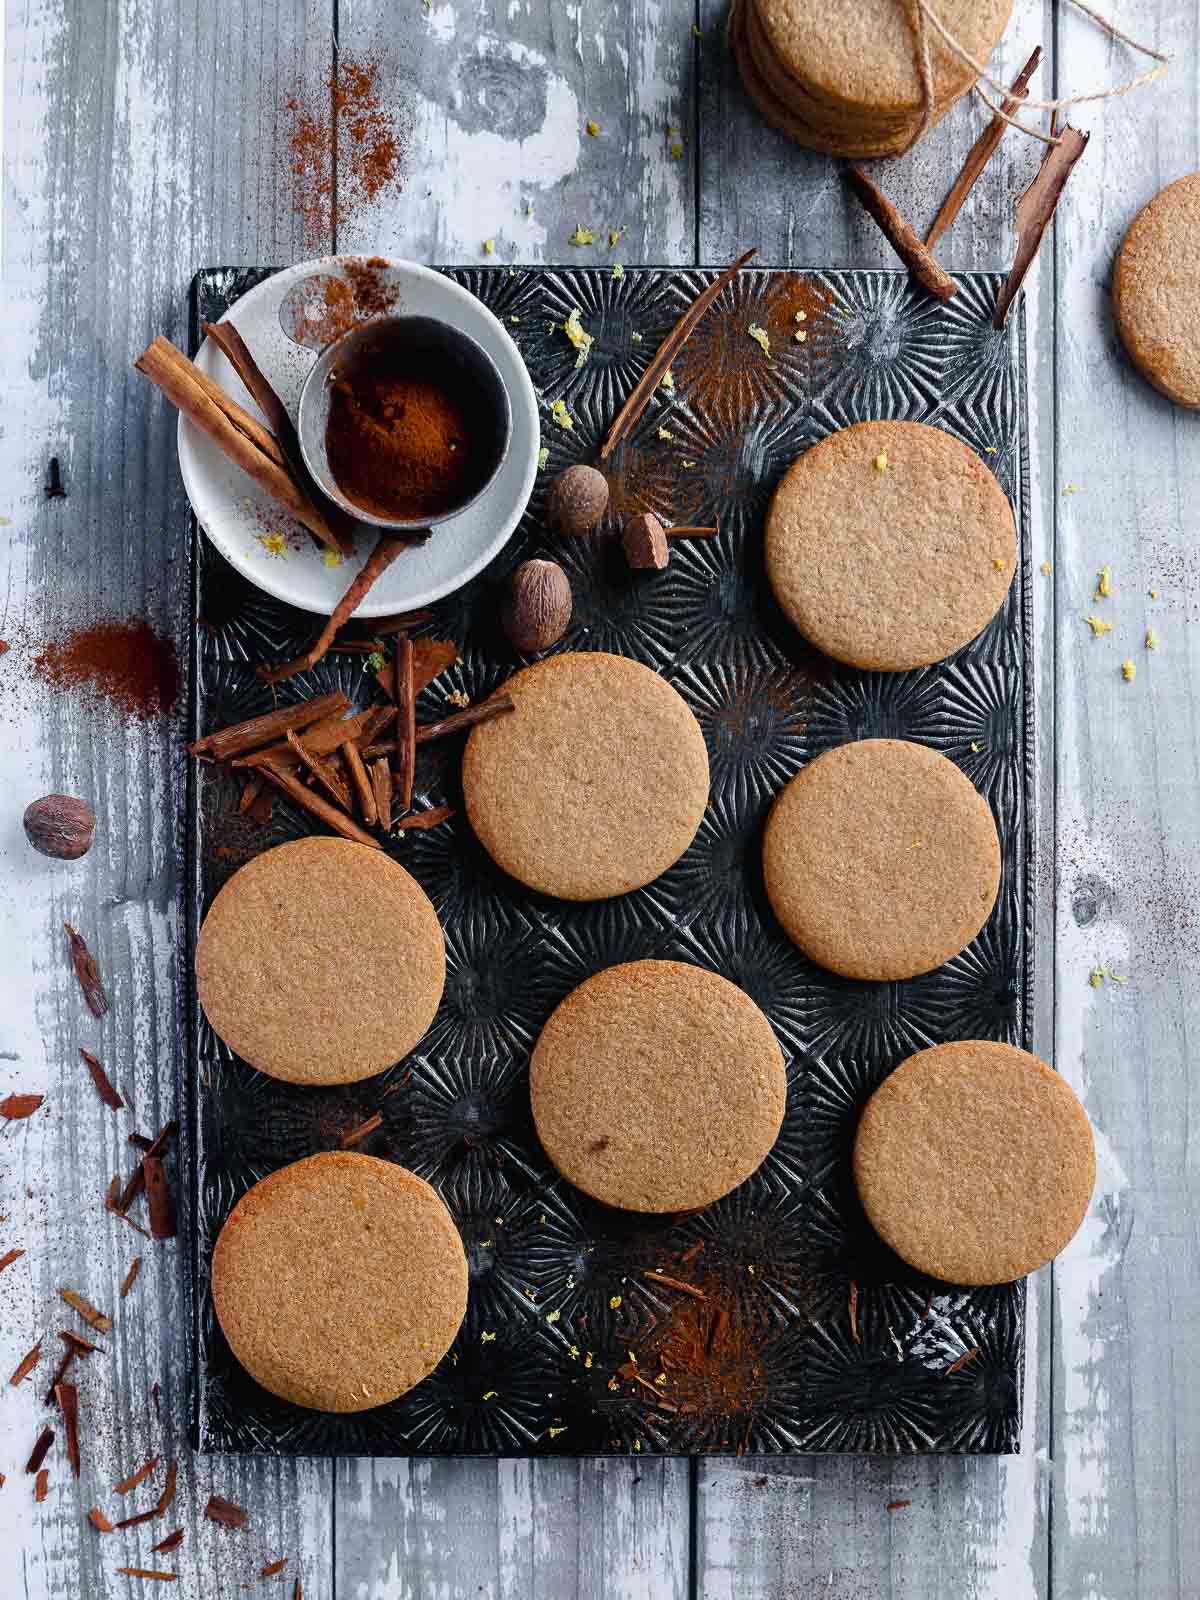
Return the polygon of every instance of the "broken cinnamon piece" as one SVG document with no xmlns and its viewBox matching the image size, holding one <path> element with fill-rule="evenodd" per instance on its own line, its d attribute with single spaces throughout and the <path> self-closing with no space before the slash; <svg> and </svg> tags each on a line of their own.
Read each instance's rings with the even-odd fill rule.
<svg viewBox="0 0 1200 1600">
<path fill-rule="evenodd" d="M 457 643 L 451 639 L 421 638 L 413 641 L 414 659 L 413 663 L 414 693 L 419 694 L 443 672 L 457 661 L 459 655 Z"/>
<path fill-rule="evenodd" d="M 93 1353 L 99 1352 L 103 1353 L 103 1347 L 82 1337 L 69 1330 L 61 1330 L 59 1335 L 62 1340 L 74 1348 L 81 1357 L 85 1359 Z"/>
<path fill-rule="evenodd" d="M 122 1567 L 115 1569 L 117 1574 L 150 1580 L 165 1581 L 177 1581 L 178 1574 L 161 1570 L 133 1567 Z"/>
<path fill-rule="evenodd" d="M 404 631 L 421 623 L 429 621 L 433 614 L 430 609 L 424 608 L 409 612 L 371 619 L 368 625 L 373 633 L 382 637 Z"/>
<path fill-rule="evenodd" d="M 266 1579 L 276 1575 L 285 1569 L 289 1563 L 289 1558 L 285 1557 L 266 1564 L 261 1570 L 260 1575 L 260 1579 Z"/>
<path fill-rule="evenodd" d="M 222 1496 L 212 1495 L 206 1505 L 204 1514 L 206 1518 L 220 1525 L 236 1529 L 244 1529 L 249 1523 L 249 1513 L 245 1510 Z"/>
<path fill-rule="evenodd" d="M 296 1578 L 293 1595 L 293 1600 L 303 1600 L 301 1582 L 299 1577 Z"/>
<path fill-rule="evenodd" d="M 178 1466 L 177 1461 L 173 1459 L 168 1464 L 164 1488 L 155 1509 L 155 1514 L 160 1516 L 164 1514 L 174 1501 L 176 1495 Z"/>
<path fill-rule="evenodd" d="M 293 478 L 304 494 L 321 509 L 343 557 L 353 556 L 355 525 L 353 517 L 325 497 L 313 480 L 304 461 L 295 427 L 286 408 L 256 362 L 238 329 L 230 322 L 215 324 L 204 322 L 201 330 L 223 353 L 263 413 L 269 428 L 282 450 Z"/>
<path fill-rule="evenodd" d="M 395 776 L 401 814 L 411 810 L 415 765 L 415 714 L 414 649 L 411 639 L 403 634 L 398 640 L 395 662 L 396 700 L 398 710 Z"/>
<path fill-rule="evenodd" d="M 375 826 L 377 819 L 377 810 L 372 783 L 357 744 L 349 739 L 340 749 L 357 797 L 359 809 L 364 821 L 369 828 Z"/>
<path fill-rule="evenodd" d="M 169 1534 L 161 1541 L 152 1547 L 152 1553 L 167 1553 L 179 1547 L 183 1542 L 185 1535 L 185 1530 L 181 1527 Z"/>
<path fill-rule="evenodd" d="M 376 1112 L 362 1123 L 347 1131 L 342 1137 L 340 1143 L 342 1149 L 347 1149 L 361 1142 L 383 1124 L 383 1118 L 380 1112 Z"/>
<path fill-rule="evenodd" d="M 1010 309 L 1037 255 L 1042 239 L 1051 220 L 1070 174 L 1086 149 L 1090 137 L 1067 124 L 1059 137 L 1059 143 L 1049 149 L 1037 173 L 1016 204 L 1015 221 L 1018 244 L 1012 268 L 999 294 L 993 318 L 993 327 L 999 329 L 1004 326 Z"/>
<path fill-rule="evenodd" d="M 254 799 L 247 813 L 251 820 L 262 827 L 269 826 L 273 819 L 274 796 L 272 790 L 268 787 L 263 787 Z"/>
<path fill-rule="evenodd" d="M 681 1264 L 689 1262 L 702 1252 L 705 1248 L 704 1241 L 697 1241 L 683 1252 L 679 1258 Z"/>
<path fill-rule="evenodd" d="M 391 773 L 386 760 L 380 759 L 372 763 L 370 771 L 377 814 L 377 824 L 385 833 L 391 831 L 392 823 L 392 807 L 393 785 Z"/>
<path fill-rule="evenodd" d="M 980 1347 L 972 1347 L 957 1358 L 945 1371 L 946 1376 L 955 1374 L 980 1355 Z"/>
<path fill-rule="evenodd" d="M 683 1292 L 699 1300 L 704 1300 L 708 1297 L 703 1290 L 694 1285 L 666 1274 L 652 1270 L 644 1270 L 642 1275 L 647 1279 L 658 1284 Z"/>
<path fill-rule="evenodd" d="M 848 1299 L 849 1318 L 851 1337 L 856 1344 L 861 1344 L 861 1338 L 858 1327 L 857 1314 L 859 1290 L 856 1281 L 850 1280 L 849 1284 Z"/>
<path fill-rule="evenodd" d="M 69 947 L 73 965 L 89 1011 L 97 1018 L 102 1018 L 108 1011 L 108 1001 L 96 962 L 84 940 L 68 922 L 63 924 L 69 940 Z"/>
<path fill-rule="evenodd" d="M 63 1421 L 66 1450 L 73 1476 L 78 1479 L 80 1475 L 80 1457 L 78 1427 L 78 1391 L 75 1385 L 66 1382 L 56 1385 L 54 1392 Z"/>
<path fill-rule="evenodd" d="M 112 1084 L 101 1062 L 92 1053 L 81 1047 L 79 1052 L 89 1072 L 102 1101 L 106 1106 L 115 1111 L 124 1108 L 124 1101 Z"/>
<path fill-rule="evenodd" d="M 914 280 L 929 293 L 945 303 L 957 293 L 957 285 L 940 265 L 912 227 L 860 167 L 851 163 L 845 169 L 845 175 L 861 204 L 877 225 Z"/>
<path fill-rule="evenodd" d="M 53 1376 L 42 1403 L 47 1406 L 58 1404 L 56 1392 L 67 1372 L 80 1354 L 73 1346 L 68 1345 Z"/>
<path fill-rule="evenodd" d="M 110 1533 L 115 1531 L 114 1526 L 99 1509 L 94 1507 L 88 1513 L 88 1519 L 99 1533 Z"/>
<path fill-rule="evenodd" d="M 252 814 L 254 806 L 265 786 L 265 780 L 255 774 L 245 782 L 238 802 L 237 811 L 238 815 Z"/>
<path fill-rule="evenodd" d="M 300 656 L 275 668 L 260 666 L 258 672 L 265 682 L 274 685 L 311 668 L 325 655 L 336 634 L 362 602 L 374 584 L 405 549 L 415 542 L 414 537 L 385 534 L 379 540 L 337 604 L 314 644 Z"/>
<path fill-rule="evenodd" d="M 890 1513 L 910 1507 L 913 1503 L 910 1498 L 903 1498 L 888 1502 L 885 1509 Z"/>
<path fill-rule="evenodd" d="M 657 351 L 615 419 L 601 447 L 600 459 L 604 461 L 625 438 L 637 421 L 682 347 L 712 304 L 745 264 L 758 253 L 754 248 L 745 253 L 705 288 L 678 320 Z"/>
<path fill-rule="evenodd" d="M 664 527 L 664 534 L 666 538 L 710 538 L 717 537 L 720 531 L 719 524 L 704 526 L 687 525 Z"/>
<path fill-rule="evenodd" d="M 395 829 L 402 831 L 431 829 L 447 820 L 455 814 L 455 809 L 447 804 L 416 813 L 412 813 L 395 823 Z"/>
<path fill-rule="evenodd" d="M 331 800 L 349 813 L 351 805 L 351 797 L 349 788 L 339 771 L 330 761 L 311 752 L 298 735 L 289 731 L 287 738 L 288 745 L 296 754 L 302 766 L 310 772 Z"/>
<path fill-rule="evenodd" d="M 35 1481 L 35 1503 L 41 1503 L 46 1499 L 48 1492 L 48 1482 L 49 1476 L 48 1469 L 41 1469 L 37 1474 Z"/>
<path fill-rule="evenodd" d="M 37 1473 L 45 1459 L 54 1442 L 55 1434 L 53 1428 L 45 1427 L 37 1439 L 25 1468 L 26 1473 L 31 1475 Z"/>
<path fill-rule="evenodd" d="M 44 1096 L 31 1094 L 13 1094 L 0 1101 L 0 1117 L 7 1121 L 23 1120 L 34 1114 L 44 1102 Z"/>
<path fill-rule="evenodd" d="M 40 1340 L 21 1360 L 10 1379 L 10 1386 L 17 1387 L 37 1367 L 41 1354 L 41 1345 Z"/>
<path fill-rule="evenodd" d="M 133 1288 L 141 1268 L 141 1257 L 135 1257 L 122 1284 L 119 1297 L 124 1300 Z"/>
<path fill-rule="evenodd" d="M 378 734 L 391 725 L 399 712 L 394 704 L 377 704 L 362 714 L 360 730 L 354 737 L 354 741 L 360 753 L 377 738 Z"/>
<path fill-rule="evenodd" d="M 25 1254 L 25 1250 L 21 1248 L 13 1248 L 0 1257 L 0 1272 L 2 1272 Z"/>
<path fill-rule="evenodd" d="M 159 1241 L 175 1237 L 177 1232 L 174 1207 L 162 1159 L 148 1154 L 143 1157 L 142 1166 L 144 1173 L 152 1236 Z"/>
<path fill-rule="evenodd" d="M 122 1495 L 126 1494 L 145 1480 L 155 1469 L 161 1459 L 158 1454 L 152 1454 L 144 1464 L 126 1479 L 114 1486 L 114 1492 Z"/>
<path fill-rule="evenodd" d="M 953 223 L 971 191 L 999 146 L 1009 125 L 1005 119 L 1013 116 L 1020 102 L 1027 98 L 1030 80 L 1041 62 L 1042 51 L 1039 45 L 1033 51 L 1017 76 L 1001 108 L 1003 115 L 994 115 L 969 152 L 963 166 L 925 237 L 925 244 L 930 250 Z"/>
<path fill-rule="evenodd" d="M 343 692 L 336 691 L 255 717 L 203 737 L 186 747 L 189 753 L 196 756 L 205 755 L 216 761 L 224 761 L 247 753 L 284 737 L 288 731 L 298 731 L 328 718 L 344 716 L 351 709 L 351 701 Z"/>
<path fill-rule="evenodd" d="M 156 1507 L 150 1509 L 123 1519 L 115 1524 L 117 1530 L 124 1530 L 132 1527 L 139 1526 L 156 1519 L 159 1513 Z"/>
<path fill-rule="evenodd" d="M 145 1156 L 160 1157 L 167 1146 L 177 1133 L 179 1125 L 177 1121 L 173 1120 L 166 1123 L 154 1140 L 150 1141 L 140 1134 L 134 1133 L 129 1136 L 129 1143 L 143 1152 Z M 120 1215 L 125 1216 L 130 1206 L 144 1187 L 145 1177 L 143 1165 L 139 1163 L 113 1209 Z"/>
<path fill-rule="evenodd" d="M 262 770 L 267 777 L 302 807 L 325 822 L 343 837 L 375 849 L 381 849 L 379 841 L 359 827 L 353 820 L 320 796 L 311 792 L 290 773 L 272 763 L 264 763 Z"/>
<path fill-rule="evenodd" d="M 58 1292 L 61 1299 L 81 1316 L 86 1323 L 100 1333 L 107 1334 L 112 1331 L 113 1324 L 111 1319 L 102 1313 L 83 1297 L 73 1290 L 60 1288 Z"/>
<path fill-rule="evenodd" d="M 414 742 L 418 745 L 463 731 L 493 718 L 515 710 L 515 703 L 509 694 L 498 694 L 484 702 L 455 713 L 437 722 L 416 727 Z"/>
</svg>

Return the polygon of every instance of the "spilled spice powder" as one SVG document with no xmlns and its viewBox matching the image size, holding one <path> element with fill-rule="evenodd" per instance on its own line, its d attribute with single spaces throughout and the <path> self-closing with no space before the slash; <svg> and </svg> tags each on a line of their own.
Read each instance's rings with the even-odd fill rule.
<svg viewBox="0 0 1200 1600">
<path fill-rule="evenodd" d="M 372 318 L 397 312 L 401 306 L 401 290 L 395 271 L 383 257 L 345 258 L 340 262 L 338 273 L 316 273 L 297 284 L 286 295 L 280 310 L 280 319 L 285 330 L 295 341 L 312 349 L 320 350 Z"/>
<path fill-rule="evenodd" d="M 285 101 L 285 156 L 294 209 L 310 246 L 327 245 L 338 226 L 351 221 L 388 189 L 401 183 L 407 150 L 407 120 L 400 107 L 384 105 L 380 93 L 381 62 L 377 56 L 343 57 L 317 89 L 298 87 Z"/>
<path fill-rule="evenodd" d="M 46 644 L 32 662 L 33 675 L 53 689 L 78 695 L 91 709 L 111 708 L 131 719 L 144 721 L 171 712 L 180 693 L 180 673 L 174 645 L 142 618 L 130 618 L 125 620 L 103 619 L 87 627 L 75 629 L 61 640 Z"/>
</svg>

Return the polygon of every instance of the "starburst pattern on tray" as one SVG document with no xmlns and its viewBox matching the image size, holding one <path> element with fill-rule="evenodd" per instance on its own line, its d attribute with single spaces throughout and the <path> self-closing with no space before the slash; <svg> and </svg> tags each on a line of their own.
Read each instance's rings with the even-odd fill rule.
<svg viewBox="0 0 1200 1600">
<path fill-rule="evenodd" d="M 485 698 L 524 662 L 497 628 L 495 588 L 520 560 L 540 554 L 568 570 L 576 609 L 562 649 L 613 649 L 662 671 L 697 714 L 710 756 L 712 799 L 690 850 L 654 884 L 614 900 L 571 905 L 530 891 L 504 874 L 477 843 L 462 805 L 461 737 L 421 747 L 417 801 L 457 808 L 449 823 L 387 842 L 432 898 L 447 935 L 447 987 L 436 1021 L 414 1053 L 377 1079 L 316 1092 L 270 1081 L 233 1058 L 193 1007 L 191 1120 L 184 1131 L 196 1252 L 197 1444 L 209 1450 L 334 1454 L 1013 1450 L 1019 1442 L 1024 1286 L 973 1289 L 933 1284 L 898 1261 L 865 1223 L 849 1167 L 856 1121 L 870 1092 L 903 1057 L 942 1039 L 979 1036 L 1026 1042 L 1030 977 L 1027 912 L 1029 575 L 1023 568 L 996 620 L 946 664 L 905 674 L 863 674 L 815 656 L 776 609 L 762 566 L 761 525 L 776 481 L 797 454 L 838 426 L 882 416 L 933 421 L 981 453 L 1015 501 L 1023 538 L 1028 495 L 1019 316 L 999 335 L 989 325 L 997 278 L 966 278 L 949 307 L 924 300 L 902 274 L 747 271 L 726 289 L 607 468 L 611 504 L 593 536 L 570 540 L 545 527 L 544 500 L 555 473 L 574 461 L 594 461 L 613 415 L 668 330 L 713 273 L 697 270 L 499 268 L 449 272 L 497 313 L 518 343 L 540 393 L 545 461 L 520 528 L 484 574 L 433 607 L 416 634 L 455 640 L 459 657 L 419 698 L 421 723 Z M 377 1110 L 383 1122 L 354 1148 L 414 1168 L 442 1194 L 464 1238 L 471 1283 L 467 1317 L 453 1349 L 428 1379 L 394 1404 L 349 1417 L 307 1413 L 265 1394 L 236 1365 L 216 1324 L 207 1288 L 208 1256 L 229 1208 L 266 1171 L 340 1141 Z M 550 1010 L 585 978 L 611 964 L 647 957 L 691 961 L 731 978 L 765 1009 L 784 1050 L 789 1094 L 780 1138 L 759 1171 L 727 1197 L 697 1214 L 652 1217 L 614 1212 L 584 1197 L 551 1169 L 531 1121 L 528 1055 Z M 1002 835 L 1003 878 L 998 906 L 977 941 L 938 972 L 903 984 L 850 983 L 809 963 L 777 926 L 761 883 L 760 828 L 774 797 L 806 761 L 848 738 L 915 738 L 956 760 L 991 803 Z M 302 649 L 316 624 L 245 586 L 202 540 L 197 545 L 195 608 L 211 625 L 198 633 L 194 709 L 199 733 L 271 708 L 254 663 Z M 236 866 L 266 847 L 313 831 L 312 818 L 279 796 L 264 827 L 235 814 L 241 779 L 223 768 L 199 767 L 191 791 L 188 933 Z M 619 548 L 624 521 L 646 509 L 670 523 L 720 524 L 719 538 L 676 543 L 664 573 L 631 573 Z M 361 654 L 339 653 L 277 690 L 280 704 L 340 687 L 360 706 L 375 692 Z M 200 275 L 192 311 L 212 321 L 265 273 L 225 270 Z M 584 359 L 563 328 L 575 308 L 592 344 Z M 573 427 L 559 427 L 550 408 L 564 398 Z"/>
</svg>

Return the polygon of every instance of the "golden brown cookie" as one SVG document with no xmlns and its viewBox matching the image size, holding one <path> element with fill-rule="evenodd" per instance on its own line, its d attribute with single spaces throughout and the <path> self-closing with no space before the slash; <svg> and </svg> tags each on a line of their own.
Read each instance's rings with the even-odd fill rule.
<svg viewBox="0 0 1200 1600">
<path fill-rule="evenodd" d="M 1200 172 L 1195 172 L 1167 186 L 1134 218 L 1117 257 L 1113 293 L 1117 326 L 1132 360 L 1146 378 L 1173 401 L 1188 408 L 1200 408 Z"/>
<path fill-rule="evenodd" d="M 756 1170 L 775 1143 L 782 1121 L 786 1095 L 783 1055 L 765 1015 L 738 987 L 709 970 L 673 961 L 644 960 L 612 967 L 585 981 L 562 1002 L 547 1021 L 531 1058 L 530 1083 L 534 1122 L 550 1160 L 573 1185 L 606 1204 L 630 1211 L 659 1213 L 704 1207 L 730 1191 Z"/>
<path fill-rule="evenodd" d="M 854 1177 L 869 1221 L 888 1245 L 915 1269 L 947 1282 L 974 1285 L 1010 1282 L 1043 1266 L 1063 1250 L 1085 1217 L 1095 1181 L 1094 1143 L 1086 1112 L 1064 1079 L 1036 1057 L 1005 1043 L 964 1040 L 927 1049 L 902 1062 L 874 1093 L 863 1112 L 854 1147 Z"/>
<path fill-rule="evenodd" d="M 261 1180 L 237 1203 L 217 1238 L 212 1261 L 212 1294 L 217 1317 L 234 1356 L 257 1382 L 274 1394 L 305 1407 L 334 1412 L 354 1412 L 385 1404 L 410 1389 L 435 1368 L 455 1338 L 466 1310 L 468 1275 L 462 1240 L 444 1204 L 426 1182 L 398 1165 L 361 1154 L 333 1151 L 298 1161 Z"/>
<path fill-rule="evenodd" d="M 902 670 L 939 661 L 977 636 L 1003 604 L 1015 572 L 1017 548 L 1013 512 L 995 476 L 970 449 L 939 429 L 911 422 L 869 422 L 841 429 L 804 453 L 788 469 L 775 493 L 767 520 L 765 547 L 768 576 L 783 611 L 811 643 L 839 661 L 870 670 Z"/>
<path fill-rule="evenodd" d="M 708 798 L 708 762 L 703 737 L 694 716 L 676 691 L 652 670 L 629 659 L 601 653 L 566 653 L 545 659 L 515 674 L 502 688 L 517 704 L 514 712 L 475 727 L 470 736 L 463 759 L 463 788 L 468 818 L 484 846 L 503 869 L 533 889 L 570 900 L 588 901 L 624 893 L 653 881 L 685 851 L 699 826 Z"/>
<path fill-rule="evenodd" d="M 1001 872 L 996 826 L 987 803 L 952 761 L 927 747 L 903 741 L 882 739 L 851 742 L 823 753 L 802 770 L 778 796 L 767 823 L 763 848 L 764 879 L 771 905 L 788 935 L 815 963 L 845 976 L 871 980 L 898 980 L 931 971 L 964 949 L 980 931 L 994 906 Z"/>
<path fill-rule="evenodd" d="M 245 864 L 218 893 L 202 926 L 195 953 L 199 1001 L 213 1029 L 243 1061 L 274 1078 L 310 1085 L 347 1083 L 378 1074 L 407 1054 L 425 1033 L 440 1004 L 445 974 L 444 940 L 438 918 L 427 896 L 407 872 L 382 853 L 337 838 L 309 837 L 279 846 Z"/>
<path fill-rule="evenodd" d="M 919 113 L 922 103 L 921 81 L 909 8 L 892 0 L 757 0 L 757 7 L 772 48 L 788 71 L 834 111 L 848 111 L 870 119 Z M 938 13 L 945 26 L 976 61 L 985 62 L 1002 36 L 1011 12 L 1012 0 L 939 0 Z M 928 37 L 936 103 L 956 99 L 973 84 L 977 76 L 930 27 Z"/>
</svg>

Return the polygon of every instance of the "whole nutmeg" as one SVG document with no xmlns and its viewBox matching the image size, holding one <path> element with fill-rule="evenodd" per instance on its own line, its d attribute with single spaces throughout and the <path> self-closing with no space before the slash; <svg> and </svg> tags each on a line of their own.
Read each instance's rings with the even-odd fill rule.
<svg viewBox="0 0 1200 1600">
<path fill-rule="evenodd" d="M 506 635 L 515 647 L 525 653 L 535 653 L 549 648 L 565 635 L 572 611 L 572 594 L 566 574 L 557 563 L 536 559 L 522 563 L 512 574 L 501 606 L 500 619 Z"/>
<path fill-rule="evenodd" d="M 596 468 L 576 463 L 558 475 L 551 487 L 547 503 L 547 514 L 550 524 L 566 535 L 580 536 L 590 532 L 600 521 L 608 505 L 609 493 L 607 481 Z"/>
<path fill-rule="evenodd" d="M 642 513 L 630 519 L 623 531 L 622 545 L 627 561 L 632 568 L 639 569 L 662 570 L 668 565 L 669 553 L 665 530 L 659 519 L 651 513 Z"/>
<path fill-rule="evenodd" d="M 50 794 L 30 804 L 25 811 L 23 821 L 26 834 L 31 845 L 42 854 L 56 859 L 75 860 L 86 854 L 93 841 L 96 824 L 95 814 L 86 802 L 67 795 Z"/>
</svg>

